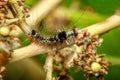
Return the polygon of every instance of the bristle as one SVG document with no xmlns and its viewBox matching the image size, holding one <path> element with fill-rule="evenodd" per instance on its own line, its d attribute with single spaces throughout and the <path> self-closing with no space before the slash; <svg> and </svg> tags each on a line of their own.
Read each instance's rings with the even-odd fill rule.
<svg viewBox="0 0 120 80">
<path fill-rule="evenodd" d="M 62 42 L 67 39 L 67 36 L 65 31 L 61 31 L 63 32 L 58 33 L 58 38 L 60 41 L 61 42 Z"/>
<path fill-rule="evenodd" d="M 76 35 L 77 37 L 78 33 L 76 29 L 76 27 L 72 27 L 74 28 L 72 29 L 74 33 L 75 37 Z"/>
<path fill-rule="evenodd" d="M 33 29 L 31 32 L 31 35 L 35 35 L 36 33 L 35 29 L 34 31 Z"/>
<path fill-rule="evenodd" d="M 62 31 L 53 36 L 49 37 L 46 38 L 42 36 L 35 32 L 37 31 L 33 30 L 31 32 L 31 37 L 32 37 L 41 44 L 42 44 L 45 45 L 43 44 L 47 45 L 45 44 L 51 45 L 55 45 L 55 44 L 64 42 L 64 41 L 68 44 L 70 43 L 66 40 L 74 37 L 76 37 L 77 33 L 78 34 L 76 29 L 75 28 L 69 31 Z"/>
</svg>

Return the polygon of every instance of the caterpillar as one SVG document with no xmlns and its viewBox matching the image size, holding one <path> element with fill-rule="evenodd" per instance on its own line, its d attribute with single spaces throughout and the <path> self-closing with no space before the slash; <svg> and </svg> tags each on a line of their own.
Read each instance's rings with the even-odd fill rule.
<svg viewBox="0 0 120 80">
<path fill-rule="evenodd" d="M 61 43 L 67 40 L 68 39 L 72 38 L 76 36 L 77 36 L 78 32 L 76 28 L 73 28 L 72 30 L 65 32 L 67 31 L 62 31 L 53 36 L 46 38 L 42 36 L 35 32 L 37 31 L 33 30 L 31 32 L 31 37 L 33 38 L 38 42 L 44 44 L 49 44 L 47 45 L 52 44 L 50 45 L 55 44 L 59 42 Z"/>
</svg>

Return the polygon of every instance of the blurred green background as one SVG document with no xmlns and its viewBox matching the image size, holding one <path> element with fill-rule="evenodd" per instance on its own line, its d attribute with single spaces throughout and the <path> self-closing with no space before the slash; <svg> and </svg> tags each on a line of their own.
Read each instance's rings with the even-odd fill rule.
<svg viewBox="0 0 120 80">
<path fill-rule="evenodd" d="M 64 7 L 68 14 L 71 14 L 71 17 L 70 15 L 71 21 L 71 25 L 75 25 L 76 26 L 80 29 L 84 27 L 86 27 L 95 23 L 97 23 L 103 21 L 107 18 L 114 14 L 116 10 L 120 8 L 120 0 L 63 0 L 63 2 L 60 6 Z M 119 27 L 115 29 L 108 32 L 103 35 L 102 34 L 102 39 L 103 37 L 104 41 L 101 47 L 98 48 L 98 52 L 99 54 L 103 53 L 107 55 L 105 56 L 108 60 L 112 62 L 112 66 L 109 67 L 109 70 L 108 75 L 105 76 L 105 80 L 120 80 L 119 74 L 120 70 L 120 49 L 119 51 L 120 45 L 120 29 Z M 70 71 L 70 74 L 73 76 L 74 80 L 85 80 L 85 78 L 82 73 L 77 74 L 72 71 Z M 26 3 L 28 5 L 32 7 L 36 5 L 39 0 L 27 0 Z M 45 60 L 45 56 L 40 55 L 36 57 L 41 61 L 44 61 L 42 62 L 43 64 Z M 71 9 L 73 12 L 71 13 Z"/>
</svg>

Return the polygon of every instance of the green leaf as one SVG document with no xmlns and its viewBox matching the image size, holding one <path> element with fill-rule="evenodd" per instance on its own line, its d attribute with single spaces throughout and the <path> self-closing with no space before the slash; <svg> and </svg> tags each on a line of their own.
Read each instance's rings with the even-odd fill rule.
<svg viewBox="0 0 120 80">
<path fill-rule="evenodd" d="M 120 7 L 120 0 L 80 0 L 82 3 L 86 5 L 91 7 L 96 11 L 103 14 L 113 14 L 116 10 L 117 9 Z"/>
</svg>

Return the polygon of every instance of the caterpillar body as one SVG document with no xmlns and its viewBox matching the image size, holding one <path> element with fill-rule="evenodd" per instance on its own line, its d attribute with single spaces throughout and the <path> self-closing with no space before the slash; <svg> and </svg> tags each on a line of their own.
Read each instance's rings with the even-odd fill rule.
<svg viewBox="0 0 120 80">
<path fill-rule="evenodd" d="M 73 28 L 72 30 L 65 32 L 67 31 L 62 31 L 55 35 L 51 37 L 46 38 L 42 36 L 35 32 L 37 31 L 33 30 L 31 32 L 31 37 L 32 37 L 38 42 L 42 44 L 49 44 L 47 45 L 51 44 L 55 44 L 59 42 L 62 43 L 62 42 L 68 40 L 66 39 L 70 39 L 76 36 L 77 36 L 78 33 L 76 28 Z"/>
</svg>

